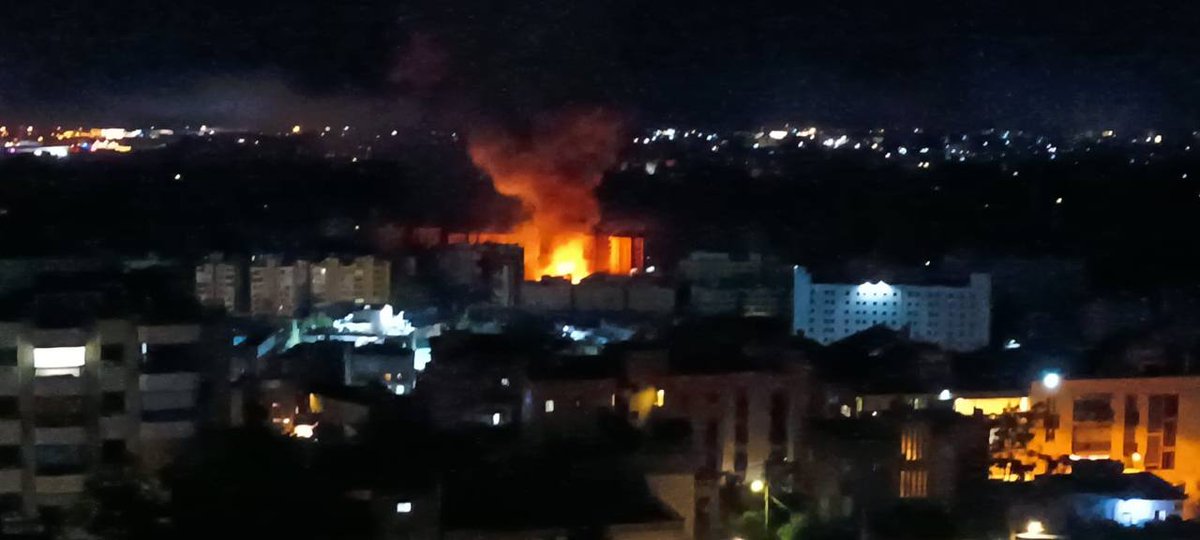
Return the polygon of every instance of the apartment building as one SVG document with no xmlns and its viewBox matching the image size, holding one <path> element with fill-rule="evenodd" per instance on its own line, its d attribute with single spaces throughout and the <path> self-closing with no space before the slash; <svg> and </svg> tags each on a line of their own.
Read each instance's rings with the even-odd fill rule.
<svg viewBox="0 0 1200 540">
<path fill-rule="evenodd" d="M 1072 379 L 1049 377 L 1032 385 L 1030 396 L 1034 409 L 1044 408 L 1045 414 L 1027 448 L 1035 452 L 1054 457 L 1066 456 L 1071 461 L 1109 459 L 1123 462 L 1126 472 L 1149 472 L 1184 490 L 1186 497 L 1182 514 L 1189 520 L 1200 515 L 1200 376 L 1172 376 L 1098 379 Z M 1037 472 L 1046 472 L 1044 463 Z"/>
<path fill-rule="evenodd" d="M 311 292 L 314 303 L 348 302 L 363 303 L 385 303 L 390 300 L 391 288 L 391 262 L 371 256 L 362 256 L 346 261 L 332 256 L 312 264 Z"/>
<path fill-rule="evenodd" d="M 181 297 L 131 295 L 117 287 L 121 277 L 98 284 L 54 291 L 34 290 L 0 299 L 0 511 L 35 516 L 41 509 L 69 507 L 84 489 L 86 478 L 106 464 L 124 463 L 128 456 L 151 472 L 166 464 L 180 446 L 204 422 L 228 416 L 225 401 L 230 339 L 221 325 L 203 322 L 197 305 Z M 147 292 L 148 280 L 138 280 L 138 291 Z"/>
<path fill-rule="evenodd" d="M 986 274 L 972 274 L 962 283 L 889 284 L 883 281 L 852 283 L 817 283 L 807 268 L 798 266 L 793 269 L 793 331 L 823 344 L 835 342 L 872 327 L 883 326 L 895 330 L 906 329 L 913 339 L 936 344 L 953 351 L 972 351 L 988 346 L 991 321 L 991 278 Z"/>
<path fill-rule="evenodd" d="M 250 311 L 252 315 L 273 316 L 292 316 L 308 299 L 309 282 L 311 271 L 311 264 L 304 260 L 284 261 L 279 255 L 253 256 L 249 269 L 250 279 Z"/>
<path fill-rule="evenodd" d="M 209 256 L 195 268 L 195 282 L 196 296 L 201 305 L 224 308 L 228 312 L 233 313 L 241 311 L 242 307 L 240 297 L 244 286 L 241 265 L 233 261 L 227 260 L 220 254 L 214 254 Z"/>
<path fill-rule="evenodd" d="M 265 254 L 252 256 L 247 269 L 245 262 L 228 261 L 219 255 L 211 255 L 195 267 L 195 296 L 202 305 L 224 307 L 227 311 L 262 316 L 291 317 L 310 303 L 387 303 L 391 296 L 391 263 L 369 255 L 346 260 L 330 257 L 316 262 L 300 259 L 293 260 L 277 255 Z M 241 298 L 248 288 L 249 306 L 243 304 Z M 243 278 L 243 272 L 248 275 L 248 287 Z"/>
</svg>

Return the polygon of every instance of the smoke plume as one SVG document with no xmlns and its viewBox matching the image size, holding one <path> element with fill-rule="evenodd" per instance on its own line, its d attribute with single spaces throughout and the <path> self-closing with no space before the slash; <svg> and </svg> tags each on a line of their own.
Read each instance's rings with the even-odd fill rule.
<svg viewBox="0 0 1200 540">
<path fill-rule="evenodd" d="M 589 252 L 595 225 L 600 221 L 600 208 L 594 192 L 604 173 L 617 159 L 622 122 L 612 113 L 599 109 L 556 114 L 537 118 L 527 132 L 519 133 L 509 130 L 485 129 L 473 134 L 469 141 L 469 152 L 474 163 L 490 176 L 498 193 L 520 199 L 528 217 L 512 232 L 525 250 L 526 277 L 536 278 L 542 275 L 568 276 L 577 282 L 590 273 Z"/>
</svg>

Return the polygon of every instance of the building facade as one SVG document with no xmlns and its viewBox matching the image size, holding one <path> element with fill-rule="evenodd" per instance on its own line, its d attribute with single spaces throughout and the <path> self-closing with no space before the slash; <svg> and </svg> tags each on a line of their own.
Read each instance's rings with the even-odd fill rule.
<svg viewBox="0 0 1200 540">
<path fill-rule="evenodd" d="M 198 324 L 146 325 L 127 319 L 100 319 L 83 326 L 43 328 L 31 322 L 0 322 L 0 493 L 7 510 L 33 515 L 41 509 L 68 506 L 83 492 L 86 477 L 103 465 L 122 463 L 127 454 L 137 456 L 139 463 L 152 470 L 166 463 L 179 443 L 196 432 L 197 424 L 217 412 L 201 398 L 210 368 L 219 371 L 220 348 L 210 329 Z"/>
<path fill-rule="evenodd" d="M 234 262 L 225 260 L 220 254 L 210 255 L 203 263 L 197 265 L 195 275 L 196 296 L 200 304 L 211 307 L 220 307 L 231 313 L 239 312 L 242 308 L 240 298 L 243 287 L 243 279 L 240 265 Z"/>
<path fill-rule="evenodd" d="M 1030 396 L 1034 409 L 1044 408 L 1045 416 L 1034 431 L 1027 448 L 1039 454 L 1056 457 L 1067 456 L 1069 460 L 1108 459 L 1122 461 L 1127 472 L 1150 472 L 1183 490 L 1187 498 L 1182 510 L 1188 520 L 1200 515 L 1200 376 L 1097 379 L 1063 379 L 1049 386 L 1040 381 L 1033 384 Z M 1044 463 L 1036 472 L 1046 472 Z"/>
<path fill-rule="evenodd" d="M 355 258 L 347 262 L 335 257 L 329 257 L 312 265 L 311 291 L 314 303 L 350 302 L 359 303 L 385 303 L 390 301 L 391 287 L 391 262 L 367 255 Z"/>
<path fill-rule="evenodd" d="M 907 329 L 912 339 L 936 344 L 948 350 L 971 351 L 986 347 L 989 342 L 991 319 L 991 278 L 985 274 L 972 274 L 965 285 L 919 285 L 889 284 L 882 281 L 857 284 L 815 283 L 807 268 L 796 266 L 793 271 L 793 331 L 823 344 L 835 342 L 869 328 L 882 325 L 895 330 Z"/>
<path fill-rule="evenodd" d="M 202 305 L 224 307 L 227 311 L 262 316 L 292 316 L 311 303 L 388 303 L 391 298 L 391 262 L 372 256 L 357 257 L 347 261 L 334 257 L 314 262 L 303 260 L 288 260 L 278 255 L 257 255 L 251 258 L 248 270 L 249 282 L 246 288 L 242 274 L 247 270 L 245 262 L 228 261 L 215 254 L 195 267 L 195 295 Z M 242 291 L 248 288 L 249 306 L 242 306 Z"/>
<path fill-rule="evenodd" d="M 311 270 L 310 263 L 301 260 L 286 262 L 276 255 L 255 256 L 250 265 L 250 311 L 252 315 L 271 316 L 291 316 L 307 301 Z"/>
</svg>

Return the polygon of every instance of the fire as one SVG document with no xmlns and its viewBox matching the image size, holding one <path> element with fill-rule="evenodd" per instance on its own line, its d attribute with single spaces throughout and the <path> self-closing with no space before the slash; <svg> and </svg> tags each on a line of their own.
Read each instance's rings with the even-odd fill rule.
<svg viewBox="0 0 1200 540">
<path fill-rule="evenodd" d="M 594 192 L 605 170 L 615 162 L 620 141 L 620 124 L 614 116 L 603 111 L 593 110 L 536 119 L 528 133 L 518 134 L 509 131 L 485 130 L 472 135 L 469 144 L 469 151 L 474 164 L 490 176 L 497 192 L 520 199 L 527 217 L 511 234 L 524 249 L 526 279 L 537 279 L 544 275 L 569 277 L 575 284 L 594 271 L 590 264 L 589 252 L 595 226 L 600 221 L 600 208 Z"/>
</svg>

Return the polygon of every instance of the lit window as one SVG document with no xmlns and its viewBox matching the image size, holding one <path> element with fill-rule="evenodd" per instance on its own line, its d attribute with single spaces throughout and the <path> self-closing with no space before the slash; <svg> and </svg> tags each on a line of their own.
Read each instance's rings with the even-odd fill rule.
<svg viewBox="0 0 1200 540">
<path fill-rule="evenodd" d="M 413 506 L 411 502 L 400 502 L 396 504 L 396 513 L 406 514 L 412 512 L 412 508 Z"/>
<path fill-rule="evenodd" d="M 545 412 L 550 413 L 554 412 L 555 405 L 553 400 L 546 400 L 544 404 L 544 408 Z"/>
<path fill-rule="evenodd" d="M 39 348 L 34 349 L 34 364 L 36 376 L 79 376 L 81 369 L 85 363 L 85 346 L 65 347 Z"/>
<path fill-rule="evenodd" d="M 665 404 L 665 390 L 659 388 L 656 393 L 655 406 L 658 407 L 663 407 Z"/>
</svg>

